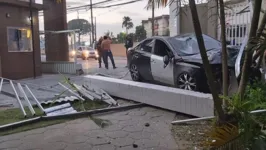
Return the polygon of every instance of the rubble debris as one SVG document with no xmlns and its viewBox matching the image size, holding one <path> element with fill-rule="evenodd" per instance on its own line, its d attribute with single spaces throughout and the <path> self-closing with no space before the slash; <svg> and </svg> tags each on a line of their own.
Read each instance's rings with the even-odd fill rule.
<svg viewBox="0 0 266 150">
<path fill-rule="evenodd" d="M 116 107 L 119 103 L 116 101 L 108 94 L 103 90 L 102 89 L 92 88 L 85 85 L 79 85 L 71 83 L 69 78 L 66 78 L 66 83 L 67 83 L 75 90 L 73 90 L 62 83 L 58 82 L 58 86 L 59 85 L 64 89 L 65 89 L 62 93 L 66 92 L 67 91 L 73 95 L 69 96 L 58 98 L 55 100 L 50 100 L 43 102 L 40 103 L 28 86 L 24 83 L 22 84 L 12 80 L 0 77 L 1 81 L 0 82 L 0 92 L 1 92 L 3 84 L 5 80 L 10 84 L 13 90 L 20 108 L 25 118 L 27 115 L 23 105 L 22 100 L 26 101 L 27 106 L 33 116 L 36 114 L 35 110 L 33 109 L 33 105 L 29 98 L 27 94 L 29 94 L 33 99 L 42 112 L 48 116 L 53 116 L 66 114 L 73 113 L 77 112 L 71 105 L 70 103 L 62 104 L 57 106 L 53 106 L 49 108 L 44 109 L 42 105 L 52 104 L 55 103 L 72 102 L 76 100 L 80 100 L 84 101 L 86 100 L 90 100 L 95 101 L 93 100 L 103 101 L 107 103 L 111 106 L 115 105 Z M 23 97 L 20 97 L 19 94 L 22 94 Z M 4 107 L 1 104 L 0 106 Z M 17 88 L 15 86 L 16 84 Z M 26 88 L 26 93 L 25 91 Z"/>
<path fill-rule="evenodd" d="M 79 99 L 75 96 L 65 96 L 67 97 L 57 99 L 55 100 L 50 100 L 42 102 L 40 103 L 44 105 L 56 103 L 71 102 L 78 100 Z"/>
<path fill-rule="evenodd" d="M 83 85 L 83 86 L 87 91 L 88 92 L 92 95 L 97 99 L 105 102 L 111 105 L 118 105 L 118 102 L 116 101 L 108 94 L 103 90 L 99 88 L 92 88 L 86 85 Z"/>
<path fill-rule="evenodd" d="M 86 100 L 80 96 L 70 89 L 61 83 L 59 81 L 58 84 L 67 90 L 71 93 L 76 96 L 80 99 L 84 101 Z"/>
<path fill-rule="evenodd" d="M 56 106 L 55 106 L 45 109 L 45 112 L 47 116 L 54 116 L 66 114 L 75 113 L 78 111 L 74 110 L 74 109 L 71 105 L 70 103 L 65 103 L 67 104 L 63 104 Z"/>
<path fill-rule="evenodd" d="M 24 99 L 27 103 L 29 109 L 33 117 L 34 115 L 35 117 L 35 113 L 36 114 L 34 109 L 33 109 L 32 105 L 29 100 L 23 88 L 20 83 L 17 83 L 17 85 L 24 98 Z"/>
<path fill-rule="evenodd" d="M 138 145 L 137 144 L 133 144 L 133 148 L 138 148 Z"/>
<path fill-rule="evenodd" d="M 92 100 L 94 100 L 94 98 L 91 94 L 90 96 L 90 92 L 89 94 L 86 89 L 83 87 L 76 84 L 72 84 L 74 85 L 77 90 L 78 88 L 78 93 L 79 91 L 81 95 L 86 98 Z"/>
</svg>

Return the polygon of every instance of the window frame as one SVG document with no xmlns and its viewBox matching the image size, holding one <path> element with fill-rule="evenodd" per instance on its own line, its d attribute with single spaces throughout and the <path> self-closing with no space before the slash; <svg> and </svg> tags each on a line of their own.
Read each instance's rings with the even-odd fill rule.
<svg viewBox="0 0 266 150">
<path fill-rule="evenodd" d="M 30 27 L 21 27 L 7 26 L 6 28 L 7 34 L 6 32 L 7 36 L 6 35 L 7 43 L 7 52 L 12 53 L 32 53 L 33 51 L 32 35 L 32 31 Z M 24 29 L 29 29 L 31 32 L 30 44 L 31 50 L 29 51 L 21 50 L 23 51 L 17 51 L 19 50 L 14 51 L 10 51 L 9 48 L 9 29 L 18 29 L 16 30 L 21 29 L 23 28 Z"/>
<path fill-rule="evenodd" d="M 151 39 L 147 39 L 140 43 L 141 44 L 136 47 L 140 46 L 139 47 L 139 50 L 143 52 L 150 53 L 152 54 L 154 47 L 154 43 L 155 39 L 149 38 Z M 154 42 L 152 44 L 151 51 L 149 51 L 151 52 L 145 51 L 143 47 L 144 43 L 148 42 L 146 41 Z M 140 49 L 143 48 L 143 50 Z M 145 45 L 146 45 L 146 44 L 145 43 Z"/>
<path fill-rule="evenodd" d="M 174 56 L 174 54 L 173 51 L 171 49 L 168 44 L 164 41 L 160 39 L 155 39 L 155 41 L 154 41 L 154 48 L 153 48 L 153 51 L 152 54 L 156 55 L 156 56 L 159 56 L 159 57 L 164 57 L 164 56 L 160 56 L 160 55 L 155 54 L 155 45 L 157 40 L 164 43 L 167 47 L 168 48 L 170 53 L 168 53 L 168 55 L 170 57 Z M 170 54 L 170 53 L 172 53 Z"/>
</svg>

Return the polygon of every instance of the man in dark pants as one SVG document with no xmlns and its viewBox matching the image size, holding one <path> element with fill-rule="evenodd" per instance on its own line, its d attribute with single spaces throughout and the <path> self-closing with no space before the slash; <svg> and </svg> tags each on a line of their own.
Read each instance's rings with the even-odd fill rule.
<svg viewBox="0 0 266 150">
<path fill-rule="evenodd" d="M 115 63 L 113 57 L 113 55 L 111 51 L 111 42 L 112 42 L 110 38 L 106 36 L 104 36 L 104 38 L 101 44 L 101 46 L 103 54 L 103 59 L 105 64 L 105 68 L 108 69 L 108 57 L 110 58 L 114 69 L 116 69 Z"/>
<path fill-rule="evenodd" d="M 126 53 L 126 58 L 127 56 L 127 52 L 129 48 L 133 47 L 133 38 L 132 40 L 131 36 L 127 36 L 125 43 Z M 127 65 L 126 68 L 128 65 L 128 59 L 127 61 Z"/>
<path fill-rule="evenodd" d="M 101 62 L 103 55 L 103 54 L 102 50 L 101 45 L 103 39 L 101 36 L 99 40 L 98 39 L 97 47 L 98 57 L 99 55 L 98 60 L 99 64 L 99 68 L 101 68 L 101 64 L 102 60 Z"/>
</svg>

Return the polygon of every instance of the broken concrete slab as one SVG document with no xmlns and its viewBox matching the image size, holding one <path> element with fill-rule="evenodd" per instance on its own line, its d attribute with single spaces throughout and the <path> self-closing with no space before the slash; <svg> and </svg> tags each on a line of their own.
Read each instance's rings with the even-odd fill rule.
<svg viewBox="0 0 266 150">
<path fill-rule="evenodd" d="M 136 82 L 132 81 L 118 79 L 100 76 L 88 75 L 84 77 L 84 84 L 91 86 L 96 86 L 101 89 L 102 89 L 112 96 L 114 96 L 139 102 L 158 107 L 186 114 L 199 117 L 214 116 L 214 107 L 212 98 L 210 94 L 206 94 L 197 92 L 190 91 L 174 88 L 163 86 L 145 83 Z"/>
</svg>

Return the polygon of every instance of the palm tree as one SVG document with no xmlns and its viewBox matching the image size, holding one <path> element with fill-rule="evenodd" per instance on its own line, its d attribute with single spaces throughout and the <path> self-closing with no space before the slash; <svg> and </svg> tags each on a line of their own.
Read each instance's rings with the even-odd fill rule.
<svg viewBox="0 0 266 150">
<path fill-rule="evenodd" d="M 122 24 L 122 28 L 124 28 L 125 26 L 126 30 L 126 34 L 128 34 L 128 30 L 134 27 L 134 25 L 131 18 L 127 16 L 124 16 Z"/>
</svg>

